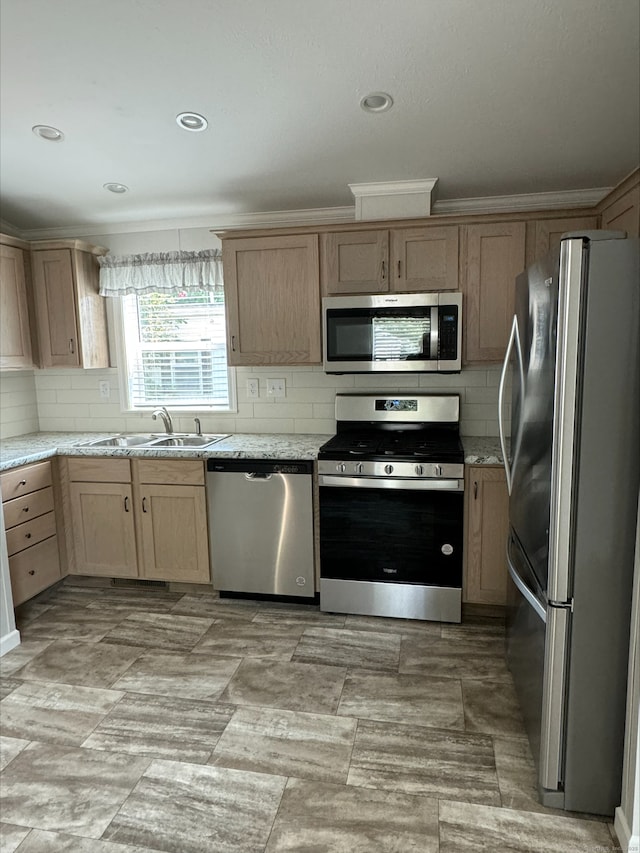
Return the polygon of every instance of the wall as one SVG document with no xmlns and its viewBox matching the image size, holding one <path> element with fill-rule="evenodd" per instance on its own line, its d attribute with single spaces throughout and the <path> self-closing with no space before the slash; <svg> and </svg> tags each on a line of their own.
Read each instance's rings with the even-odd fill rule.
<svg viewBox="0 0 640 853">
<path fill-rule="evenodd" d="M 327 376 L 321 368 L 276 368 L 237 368 L 238 409 L 237 413 L 200 415 L 203 431 L 246 433 L 335 433 L 334 405 L 336 393 L 375 390 L 396 393 L 400 390 L 431 392 L 452 392 L 461 394 L 461 430 L 464 435 L 497 435 L 497 407 L 499 368 L 468 368 L 456 375 L 370 376 Z M 116 368 L 105 370 L 80 371 L 71 369 L 35 371 L 40 429 L 44 431 L 145 431 L 158 428 L 149 415 L 121 413 L 119 398 L 119 378 Z M 274 399 L 266 396 L 266 379 L 285 378 L 287 397 Z M 246 379 L 257 376 L 260 383 L 260 398 L 251 401 L 246 394 Z M 194 431 L 193 416 L 174 416 L 174 428 L 178 431 Z M 99 382 L 103 380 L 110 381 L 111 395 L 109 402 L 99 399 Z"/>
<path fill-rule="evenodd" d="M 36 390 L 34 371 L 8 371 L 0 373 L 0 439 L 32 432 L 39 430 Z"/>
</svg>

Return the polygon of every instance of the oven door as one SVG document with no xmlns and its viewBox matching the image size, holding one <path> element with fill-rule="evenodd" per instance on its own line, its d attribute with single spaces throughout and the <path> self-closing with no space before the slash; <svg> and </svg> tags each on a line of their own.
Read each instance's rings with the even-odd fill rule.
<svg viewBox="0 0 640 853">
<path fill-rule="evenodd" d="M 356 581 L 409 584 L 462 589 L 463 514 L 463 480 L 453 479 L 415 480 L 360 478 L 356 477 L 320 476 L 320 536 L 321 578 Z"/>
</svg>

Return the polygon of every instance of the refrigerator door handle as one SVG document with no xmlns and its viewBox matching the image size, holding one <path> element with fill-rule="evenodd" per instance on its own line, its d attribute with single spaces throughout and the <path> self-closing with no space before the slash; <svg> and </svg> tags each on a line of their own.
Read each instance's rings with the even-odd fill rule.
<svg viewBox="0 0 640 853">
<path fill-rule="evenodd" d="M 518 359 L 521 387 L 524 381 L 523 368 L 523 361 L 518 326 L 517 315 L 514 315 L 509 339 L 506 351 L 499 384 L 498 405 L 498 412 L 499 434 L 501 447 L 504 463 L 508 494 L 511 495 L 512 487 L 512 471 L 506 450 L 506 444 L 503 417 L 504 390 L 505 386 L 507 371 L 512 349 L 515 343 L 518 354 Z"/>
<path fill-rule="evenodd" d="M 514 583 L 525 599 L 542 621 L 546 623 L 547 617 L 547 613 L 546 609 L 539 600 L 534 593 L 519 574 L 512 561 L 510 551 L 510 540 L 507 545 L 507 557 L 508 571 Z"/>
<path fill-rule="evenodd" d="M 543 689 L 540 754 L 540 783 L 542 787 L 551 790 L 557 790 L 563 781 L 563 753 L 565 708 L 568 667 L 567 660 L 570 608 L 549 606 L 545 642 L 545 655 Z"/>
</svg>

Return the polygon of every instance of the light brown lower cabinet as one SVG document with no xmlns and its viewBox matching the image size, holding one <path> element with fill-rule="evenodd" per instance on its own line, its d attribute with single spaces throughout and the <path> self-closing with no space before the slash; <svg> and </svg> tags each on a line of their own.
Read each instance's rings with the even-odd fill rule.
<svg viewBox="0 0 640 853">
<path fill-rule="evenodd" d="M 61 579 L 61 569 L 54 504 L 52 462 L 45 461 L 10 470 L 0 475 L 0 486 L 2 493 L 2 507 L 4 518 L 13 604 L 17 606 Z"/>
<path fill-rule="evenodd" d="M 466 544 L 463 595 L 463 602 L 491 605 L 507 605 L 507 581 L 506 544 L 508 529 L 508 496 L 503 466 L 476 465 L 467 467 L 465 488 L 466 500 L 465 526 L 466 530 Z"/>
<path fill-rule="evenodd" d="M 195 583 L 209 583 L 210 579 L 204 470 L 204 463 L 199 460 L 141 460 L 84 458 L 69 460 L 70 496 L 75 562 L 72 572 L 76 574 L 115 577 L 138 577 L 146 579 Z"/>
</svg>

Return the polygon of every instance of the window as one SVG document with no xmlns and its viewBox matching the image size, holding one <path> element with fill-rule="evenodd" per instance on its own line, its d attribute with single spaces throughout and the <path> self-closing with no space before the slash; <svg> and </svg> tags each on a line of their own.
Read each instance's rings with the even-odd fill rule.
<svg viewBox="0 0 640 853">
<path fill-rule="evenodd" d="M 145 409 L 159 405 L 187 409 L 229 411 L 234 405 L 233 383 L 227 361 L 224 296 L 221 291 L 191 290 L 174 293 L 151 293 L 121 297 L 124 366 L 128 409 Z"/>
</svg>

